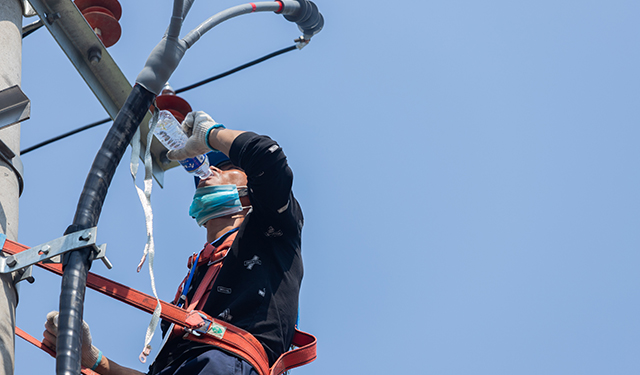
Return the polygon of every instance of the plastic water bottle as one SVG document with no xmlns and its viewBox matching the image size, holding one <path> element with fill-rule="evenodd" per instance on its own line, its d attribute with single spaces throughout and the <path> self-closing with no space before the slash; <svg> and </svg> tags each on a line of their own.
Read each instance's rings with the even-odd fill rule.
<svg viewBox="0 0 640 375">
<path fill-rule="evenodd" d="M 188 138 L 181 128 L 180 124 L 170 112 L 166 110 L 160 110 L 158 118 L 158 122 L 154 130 L 155 137 L 169 150 L 181 149 L 186 143 Z M 187 172 L 194 174 L 201 179 L 208 178 L 211 174 L 208 159 L 206 155 L 200 155 L 193 158 L 187 158 L 178 162 L 184 167 Z"/>
</svg>

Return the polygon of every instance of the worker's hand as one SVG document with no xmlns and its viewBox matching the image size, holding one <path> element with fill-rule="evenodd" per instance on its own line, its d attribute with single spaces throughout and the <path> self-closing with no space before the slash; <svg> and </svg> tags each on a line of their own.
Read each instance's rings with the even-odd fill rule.
<svg viewBox="0 0 640 375">
<path fill-rule="evenodd" d="M 102 357 L 100 350 L 92 345 L 92 340 L 88 323 L 83 321 L 82 328 L 82 352 L 81 363 L 83 367 L 92 368 L 98 361 L 98 359 Z M 43 344 L 56 351 L 56 345 L 58 330 L 58 318 L 59 314 L 57 311 L 53 311 L 48 313 L 46 318 L 44 335 Z"/>
<path fill-rule="evenodd" d="M 215 122 L 208 114 L 202 111 L 190 112 L 182 123 L 182 129 L 189 138 L 183 149 L 172 150 L 167 153 L 167 157 L 171 160 L 182 160 L 204 154 L 213 150 L 210 146 L 207 138 L 212 128 L 219 128 L 224 126 Z"/>
</svg>

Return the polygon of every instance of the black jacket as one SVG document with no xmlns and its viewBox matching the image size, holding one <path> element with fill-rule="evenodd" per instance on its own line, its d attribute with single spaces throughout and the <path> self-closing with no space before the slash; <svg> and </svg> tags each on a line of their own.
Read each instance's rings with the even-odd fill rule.
<svg viewBox="0 0 640 375">
<path fill-rule="evenodd" d="M 219 273 L 203 310 L 209 315 L 226 321 L 253 334 L 262 344 L 269 358 L 270 365 L 289 348 L 294 332 L 298 309 L 298 296 L 303 273 L 301 254 L 301 232 L 303 224 L 303 216 L 299 205 L 291 191 L 293 175 L 282 150 L 277 143 L 268 137 L 246 132 L 237 137 L 231 148 L 229 157 L 234 164 L 244 170 L 248 178 L 249 195 L 252 207 L 242 224 Z M 150 369 L 153 375 L 166 367 L 175 367 L 212 347 L 179 338 L 167 343 Z M 206 271 L 206 266 L 198 266 L 187 296 L 191 297 Z M 224 241 L 224 236 L 213 245 L 218 245 Z M 169 326 L 163 322 L 163 331 Z"/>
</svg>

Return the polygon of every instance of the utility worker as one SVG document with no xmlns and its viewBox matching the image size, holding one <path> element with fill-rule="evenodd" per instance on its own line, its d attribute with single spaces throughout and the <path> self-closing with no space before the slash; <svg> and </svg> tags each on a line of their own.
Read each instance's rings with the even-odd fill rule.
<svg viewBox="0 0 640 375">
<path fill-rule="evenodd" d="M 297 318 L 299 290 L 303 274 L 301 254 L 301 235 L 303 216 L 299 205 L 291 191 L 293 176 L 281 147 L 270 138 L 253 133 L 228 129 L 217 123 L 205 112 L 190 112 L 181 126 L 189 138 L 184 148 L 168 152 L 168 159 L 181 160 L 216 150 L 218 156 L 212 159 L 211 176 L 198 182 L 190 213 L 207 231 L 207 244 L 197 259 L 190 257 L 190 272 L 178 293 L 175 303 L 187 309 L 195 309 L 240 328 L 252 334 L 264 348 L 270 365 L 290 347 Z M 254 374 L 258 373 L 247 361 L 209 345 L 183 338 L 184 331 L 169 332 L 163 323 L 164 335 L 172 335 L 149 368 L 149 375 L 224 374 Z M 135 370 L 121 366 L 109 359 L 92 344 L 89 329 L 85 322 L 83 326 L 83 342 L 82 365 L 102 374 L 142 374 Z M 201 260 L 225 247 L 226 255 L 210 289 L 210 294 L 199 301 L 192 301 L 209 268 L 210 263 L 218 264 L 218 260 Z M 47 316 L 43 343 L 55 349 L 57 330 L 57 313 L 53 312 Z"/>
</svg>

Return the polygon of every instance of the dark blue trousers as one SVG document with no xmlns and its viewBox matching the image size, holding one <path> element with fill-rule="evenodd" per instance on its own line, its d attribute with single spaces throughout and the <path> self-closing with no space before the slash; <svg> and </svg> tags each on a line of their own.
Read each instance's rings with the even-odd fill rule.
<svg viewBox="0 0 640 375">
<path fill-rule="evenodd" d="M 217 349 L 211 349 L 192 358 L 182 363 L 174 363 L 160 371 L 157 375 L 259 375 L 249 363 Z"/>
</svg>

